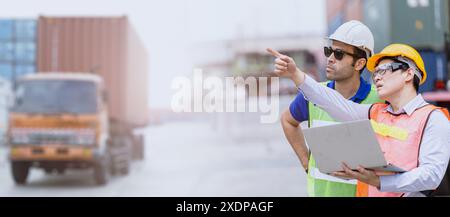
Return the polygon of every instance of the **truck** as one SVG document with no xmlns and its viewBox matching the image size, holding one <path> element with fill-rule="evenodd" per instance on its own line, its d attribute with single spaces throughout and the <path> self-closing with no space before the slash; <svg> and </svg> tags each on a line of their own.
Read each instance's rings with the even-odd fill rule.
<svg viewBox="0 0 450 217">
<path fill-rule="evenodd" d="M 41 168 L 47 173 L 63 173 L 68 169 L 94 169 L 93 178 L 98 185 L 105 185 L 111 175 L 129 173 L 132 160 L 144 159 L 144 137 L 135 133 L 137 129 L 145 127 L 148 119 L 147 90 L 147 51 L 129 22 L 127 16 L 115 17 L 48 17 L 40 16 L 38 22 L 37 72 L 20 78 L 15 85 L 15 101 L 9 115 L 8 138 L 10 149 L 9 157 L 13 179 L 18 184 L 26 184 L 30 168 Z"/>
<path fill-rule="evenodd" d="M 109 174 L 121 173 L 125 174 L 129 172 L 129 163 L 133 156 L 133 150 L 137 153 L 135 157 L 142 158 L 143 138 L 137 138 L 133 133 L 121 128 L 121 124 L 108 121 L 108 110 L 104 96 L 104 84 L 100 76 L 83 73 L 46 73 L 23 76 L 17 83 L 14 106 L 11 111 L 9 134 L 11 169 L 14 181 L 19 184 L 25 184 L 31 167 L 43 168 L 48 173 L 55 171 L 62 173 L 68 168 L 74 168 L 78 169 L 93 168 L 96 184 L 105 184 Z"/>
</svg>

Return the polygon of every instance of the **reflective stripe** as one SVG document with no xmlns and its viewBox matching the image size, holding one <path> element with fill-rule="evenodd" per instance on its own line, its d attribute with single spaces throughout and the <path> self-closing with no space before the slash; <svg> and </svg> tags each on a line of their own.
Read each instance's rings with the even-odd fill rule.
<svg viewBox="0 0 450 217">
<path fill-rule="evenodd" d="M 370 120 L 372 126 L 375 133 L 376 133 L 383 136 L 388 136 L 395 139 L 402 141 L 405 141 L 408 137 L 408 132 L 406 129 L 398 128 L 400 127 L 391 126 L 381 123 L 377 123 L 376 121 L 372 120 Z"/>
<path fill-rule="evenodd" d="M 353 180 L 347 180 L 339 178 L 322 173 L 316 168 L 312 168 L 312 169 L 313 170 L 309 171 L 309 175 L 314 178 L 317 179 L 329 181 L 341 183 L 347 184 L 351 184 L 355 185 L 357 184 L 357 180 L 351 179 Z"/>
</svg>

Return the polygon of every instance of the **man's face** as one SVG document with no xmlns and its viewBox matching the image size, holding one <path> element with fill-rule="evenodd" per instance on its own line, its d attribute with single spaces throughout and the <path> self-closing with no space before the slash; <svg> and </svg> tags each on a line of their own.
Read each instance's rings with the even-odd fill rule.
<svg viewBox="0 0 450 217">
<path fill-rule="evenodd" d="M 405 76 L 402 75 L 402 69 L 398 69 L 394 71 L 390 70 L 385 70 L 384 74 L 383 75 L 379 75 L 379 74 L 373 76 L 373 81 L 376 86 L 379 97 L 384 100 L 388 100 L 390 95 L 391 96 L 398 92 L 404 87 L 405 83 Z M 390 59 L 384 59 L 378 63 L 376 70 L 383 67 L 384 66 L 393 63 L 394 61 Z"/>
<path fill-rule="evenodd" d="M 333 80 L 337 81 L 349 79 L 355 73 L 355 69 L 353 65 L 354 59 L 351 55 L 345 54 L 341 60 L 337 60 L 334 53 L 327 58 L 326 76 L 328 80 Z M 333 40 L 331 46 L 333 50 L 341 50 L 347 53 L 354 54 L 354 50 L 352 46 L 338 41 Z"/>
</svg>

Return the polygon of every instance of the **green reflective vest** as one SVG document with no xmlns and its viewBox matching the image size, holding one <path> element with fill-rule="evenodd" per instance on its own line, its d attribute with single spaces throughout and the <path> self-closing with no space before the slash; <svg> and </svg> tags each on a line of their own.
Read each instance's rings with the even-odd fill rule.
<svg viewBox="0 0 450 217">
<path fill-rule="evenodd" d="M 314 157 L 310 154 L 308 167 L 307 182 L 307 189 L 309 197 L 351 197 L 355 196 L 356 192 L 356 180 L 345 180 L 336 178 L 319 172 L 315 165 Z M 309 127 L 313 127 L 334 124 L 338 123 L 332 119 L 328 114 L 328 113 L 316 106 L 312 103 L 308 103 L 309 117 Z M 383 102 L 378 97 L 376 90 L 373 84 L 369 93 L 365 99 L 360 104 L 372 104 L 378 102 Z M 322 85 L 326 85 L 326 82 L 323 82 Z"/>
</svg>

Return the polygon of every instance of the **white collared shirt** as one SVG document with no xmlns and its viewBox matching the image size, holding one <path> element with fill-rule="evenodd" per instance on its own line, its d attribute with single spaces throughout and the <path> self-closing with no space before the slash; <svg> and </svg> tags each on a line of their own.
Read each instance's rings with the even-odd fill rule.
<svg viewBox="0 0 450 217">
<path fill-rule="evenodd" d="M 385 176 L 380 176 L 380 182 L 381 184 L 380 191 L 385 192 L 400 192 L 405 193 L 405 196 L 424 196 L 421 191 L 436 189 L 439 185 L 446 171 L 450 155 L 450 123 L 444 114 L 438 110 L 432 112 L 424 130 L 423 137 L 420 147 L 419 156 L 419 166 L 407 172 L 400 174 Z M 299 86 L 299 90 L 302 92 L 306 99 L 315 104 L 329 113 L 331 117 L 338 121 L 349 121 L 360 120 L 369 118 L 369 110 L 371 105 L 358 104 L 346 99 L 336 91 L 329 88 L 324 87 L 308 76 L 306 76 L 305 82 Z M 385 111 L 394 114 L 405 113 L 410 116 L 414 110 L 427 104 L 420 94 L 395 113 L 390 105 Z"/>
</svg>

